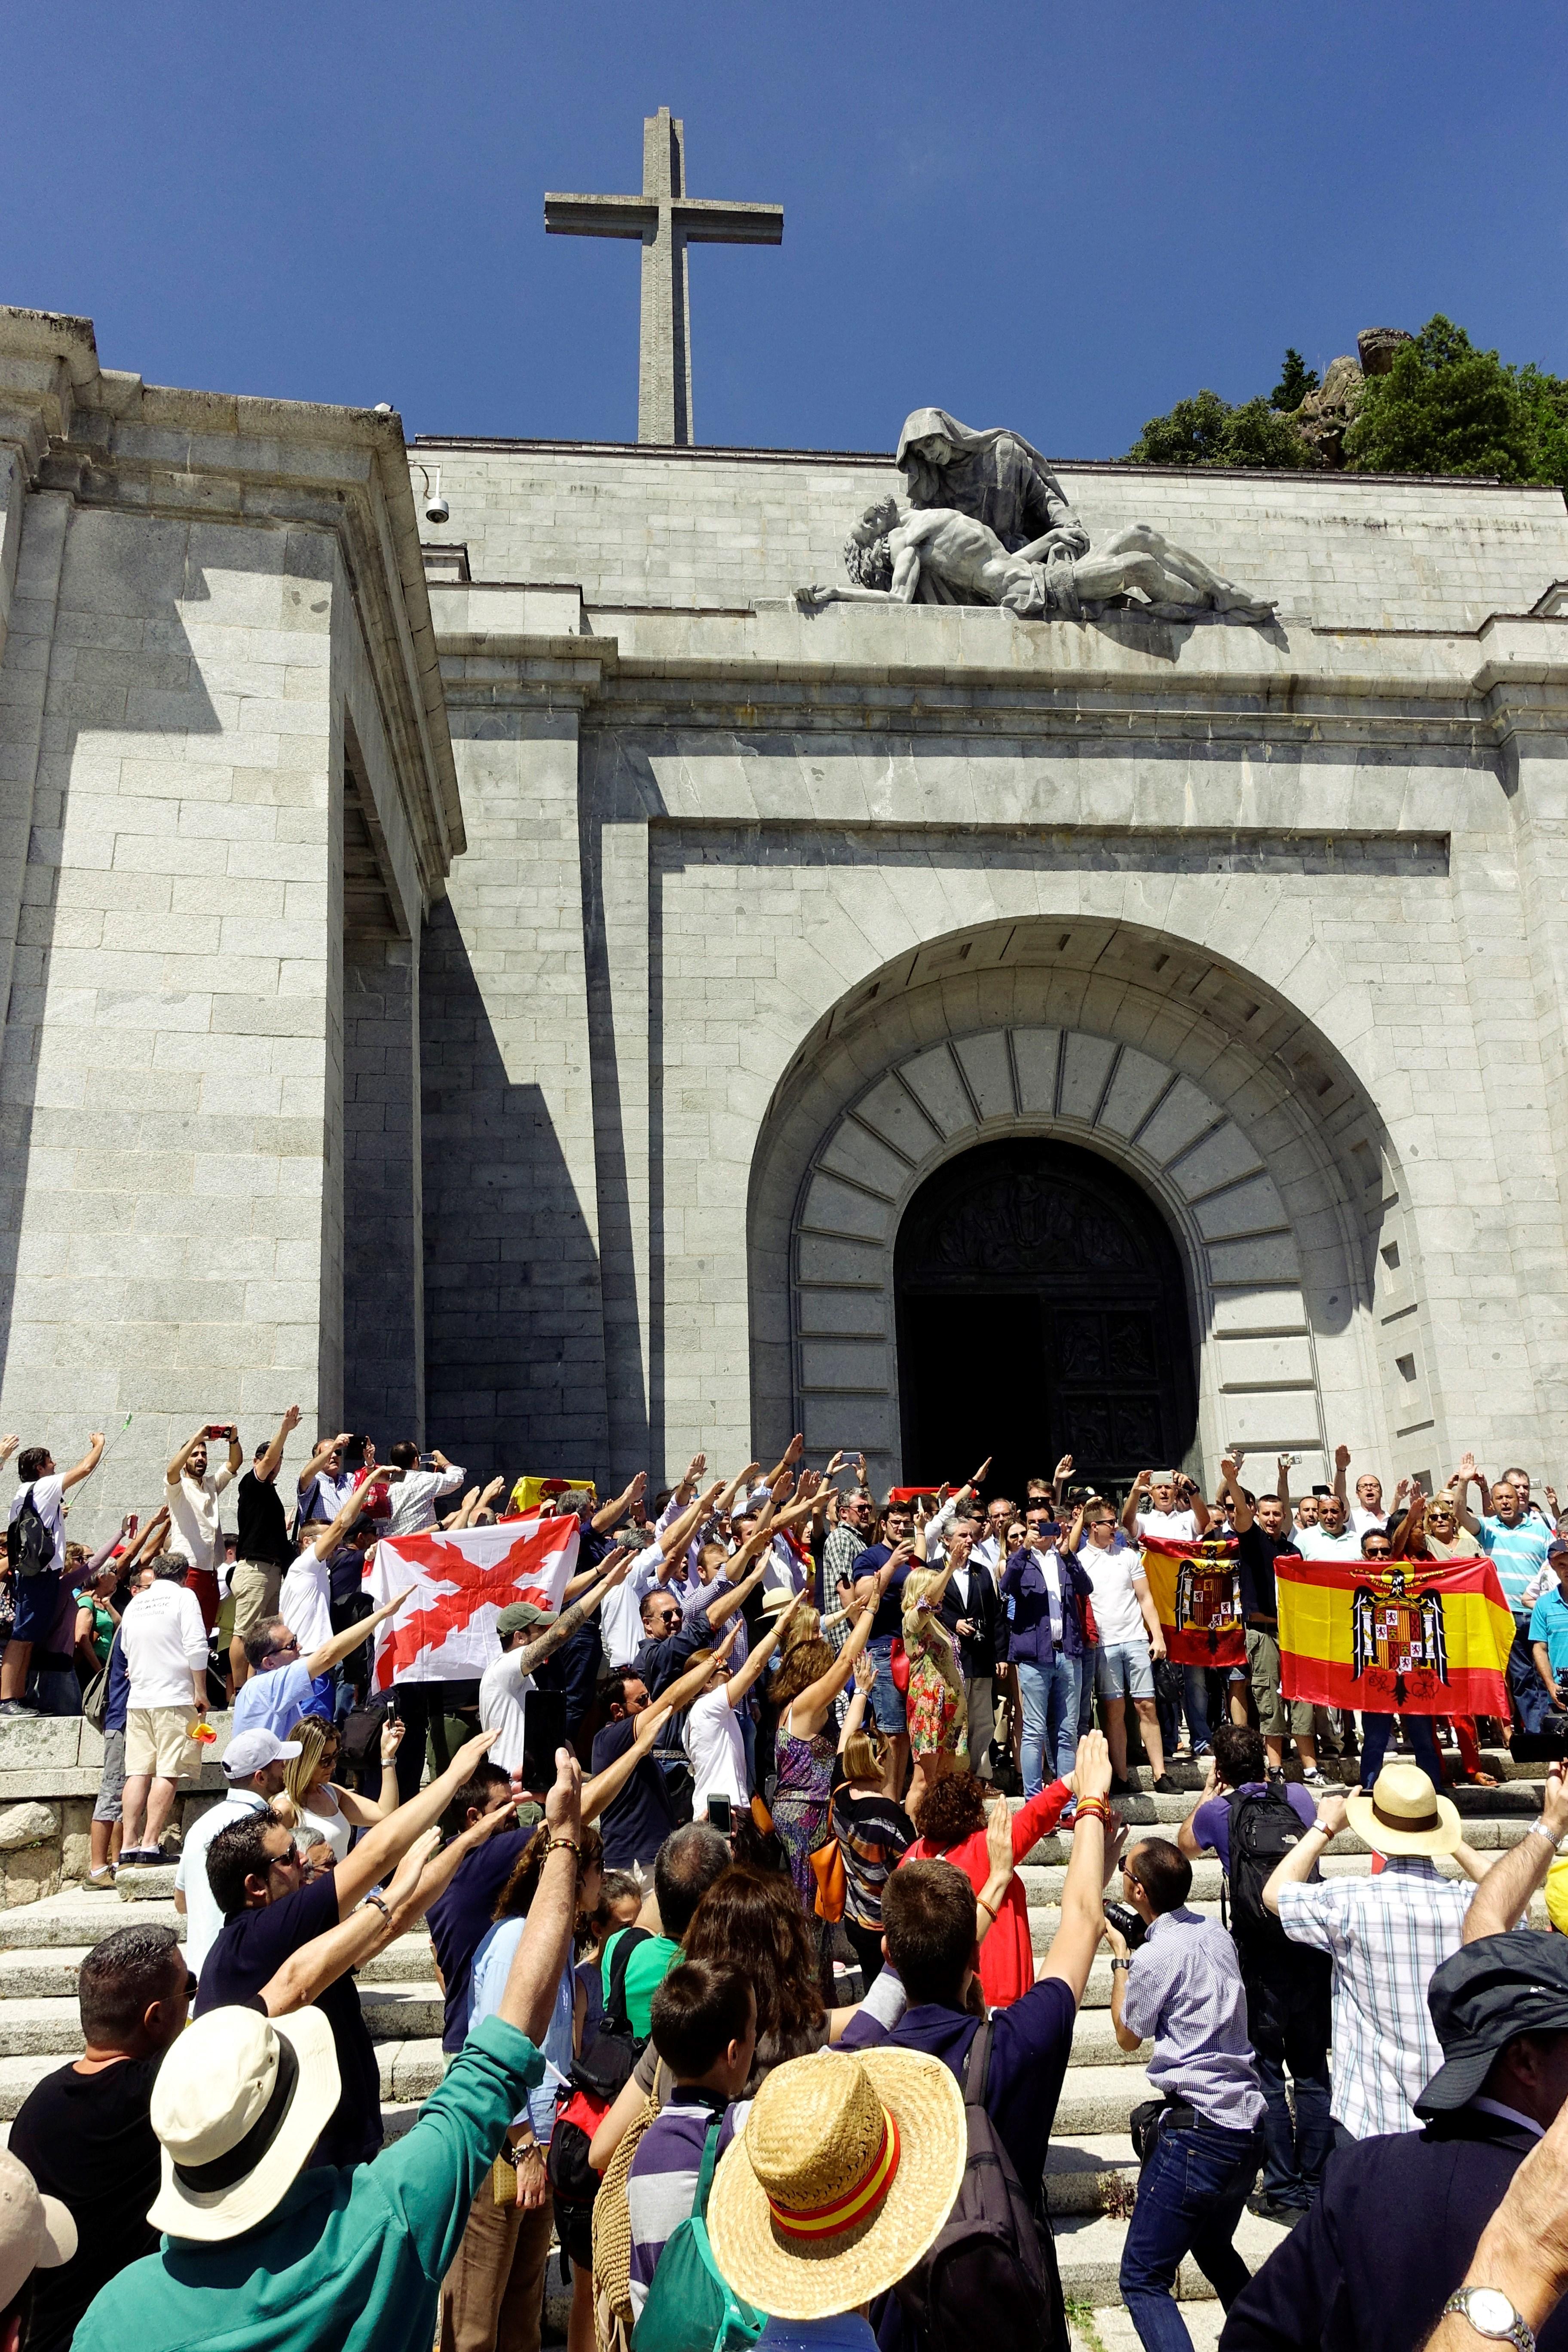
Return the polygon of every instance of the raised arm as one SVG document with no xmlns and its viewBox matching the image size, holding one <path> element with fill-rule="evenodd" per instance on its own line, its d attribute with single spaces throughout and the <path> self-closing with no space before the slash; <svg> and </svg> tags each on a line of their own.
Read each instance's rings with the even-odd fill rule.
<svg viewBox="0 0 1568 2352">
<path fill-rule="evenodd" d="M 857 1661 L 855 1671 L 856 1688 L 847 1706 L 837 1746 L 837 1752 L 842 1758 L 851 1739 L 859 1732 L 875 1679 L 875 1664 L 863 1656 Z"/>
<path fill-rule="evenodd" d="M 1151 1484 L 1151 1473 L 1146 1469 L 1139 1473 L 1125 1500 L 1121 1517 L 1121 1525 L 1129 1535 L 1135 1533 L 1135 1522 L 1138 1511 Z"/>
<path fill-rule="evenodd" d="M 607 1534 L 617 1526 L 627 1512 L 642 1502 L 647 1487 L 647 1475 L 646 1471 L 638 1471 L 620 1496 L 605 1505 L 592 1518 L 590 1523 L 595 1533 Z"/>
<path fill-rule="evenodd" d="M 395 1614 L 415 1589 L 412 1585 L 364 1618 L 334 1635 L 305 1660 L 308 1674 L 315 1680 L 329 1673 L 362 1643 L 372 1636 L 379 1625 Z"/>
<path fill-rule="evenodd" d="M 1207 1503 L 1198 1485 L 1192 1481 L 1187 1481 L 1180 1493 L 1184 1491 L 1188 1504 L 1192 1510 L 1196 1521 L 1200 1537 L 1206 1533 L 1211 1517 Z"/>
<path fill-rule="evenodd" d="M 804 1719 L 812 1728 L 802 1736 L 811 1737 L 821 1725 L 837 1696 L 849 1681 L 856 1661 L 865 1649 L 879 1601 L 907 1546 L 902 1544 L 877 1573 L 871 1600 L 846 1638 L 831 1669 L 807 1686 L 794 1702 L 790 1711 L 794 1720 Z"/>
<path fill-rule="evenodd" d="M 341 1450 L 350 1443 L 353 1433 L 344 1432 L 331 1439 L 323 1439 L 313 1447 L 310 1457 L 299 1475 L 297 1486 L 299 1494 L 302 1498 L 307 1488 L 319 1475 L 332 1452 Z"/>
<path fill-rule="evenodd" d="M 1090 1731 L 1079 1742 L 1074 1778 L 1079 1804 L 1072 1834 L 1072 1849 L 1060 1899 L 1060 1922 L 1038 1974 L 1066 1981 L 1076 2001 L 1081 2003 L 1091 1965 L 1105 1929 L 1103 1891 L 1106 1865 L 1106 1825 L 1102 1808 L 1085 1810 L 1090 1801 L 1108 1798 L 1112 1776 L 1109 1748 L 1103 1734 Z"/>
<path fill-rule="evenodd" d="M 1408 1556 L 1420 1538 L 1424 1528 L 1426 1497 L 1418 1484 L 1412 1487 L 1406 1513 L 1392 1539 L 1391 1549 L 1393 1557 L 1401 1558 Z"/>
<path fill-rule="evenodd" d="M 73 1467 L 63 1475 L 61 1482 L 63 1491 L 70 1489 L 89 1476 L 97 1466 L 104 1450 L 104 1435 L 100 1431 L 90 1434 L 88 1451 Z"/>
<path fill-rule="evenodd" d="M 804 1435 L 798 1432 L 790 1441 L 779 1461 L 767 1475 L 764 1482 L 770 1489 L 787 1473 L 792 1472 L 804 1453 Z"/>
<path fill-rule="evenodd" d="M 731 1678 L 726 1687 L 729 1705 L 732 1710 L 740 1707 L 759 1678 L 780 1640 L 785 1626 L 805 1598 L 804 1594 L 798 1594 L 779 1612 L 773 1624 L 767 1633 L 752 1646 L 744 1663 Z"/>
<path fill-rule="evenodd" d="M 270 1484 L 276 1477 L 280 1467 L 287 1437 L 298 1427 L 301 1412 L 297 1405 L 290 1405 L 286 1409 L 279 1425 L 255 1469 L 255 1475 L 259 1481 Z"/>
<path fill-rule="evenodd" d="M 552 1834 L 521 1938 L 512 1959 L 496 2014 L 542 2047 L 552 2017 L 560 1979 L 570 1951 L 576 1897 L 576 1868 L 580 1834 L 581 1770 L 570 1748 L 557 1750 L 557 1780 L 545 1799 L 545 1821 Z"/>
<path fill-rule="evenodd" d="M 718 1497 L 715 1507 L 715 1514 L 721 1517 L 729 1515 L 742 1491 L 749 1486 L 749 1483 L 758 1473 L 761 1465 L 752 1461 L 724 1487 Z"/>
<path fill-rule="evenodd" d="M 728 1591 L 701 1606 L 698 1612 L 705 1618 L 710 1631 L 714 1633 L 742 1608 L 747 1596 L 764 1580 L 768 1564 L 765 1558 Z"/>
<path fill-rule="evenodd" d="M 1238 1537 L 1248 1531 L 1254 1524 L 1255 1513 L 1247 1502 L 1241 1487 L 1238 1465 L 1231 1455 L 1222 1457 L 1221 1467 L 1222 1491 L 1229 1507 L 1232 1527 Z"/>
<path fill-rule="evenodd" d="M 495 1735 L 488 1731 L 465 1743 L 446 1771 L 417 1792 L 353 1845 L 334 1870 L 341 1918 L 356 1905 L 396 1863 L 426 1828 L 437 1822 L 458 1789 L 463 1787 L 487 1754 Z"/>
<path fill-rule="evenodd" d="M 1346 1825 L 1348 1815 L 1344 1799 L 1335 1794 L 1319 1803 L 1315 1822 L 1304 1832 L 1275 1869 L 1262 1889 L 1262 1903 L 1270 1913 L 1279 1916 L 1280 1890 L 1287 1885 L 1306 1882 L 1338 1832 Z"/>
<path fill-rule="evenodd" d="M 363 1966 L 412 1922 L 411 1905 L 424 1864 L 436 1846 L 438 1832 L 430 1828 L 409 1848 L 378 1903 L 363 1903 L 335 1926 L 294 1951 L 261 1990 L 259 1997 L 269 2017 L 281 2016 L 314 2003 L 324 1990 L 344 1974 Z"/>
<path fill-rule="evenodd" d="M 516 1655 L 520 1677 L 532 1675 L 546 1659 L 574 1635 L 598 1608 L 606 1595 L 624 1581 L 635 1557 L 629 1550 L 619 1550 L 609 1555 L 603 1565 L 605 1572 L 593 1589 L 563 1611 L 552 1626 L 535 1642 L 526 1644 Z"/>
<path fill-rule="evenodd" d="M 666 1580 L 675 1561 L 683 1555 L 699 1525 L 711 1513 L 716 1497 L 722 1490 L 721 1482 L 715 1482 L 702 1494 L 698 1496 L 657 1538 L 663 1557 L 656 1574 L 660 1581 Z"/>
<path fill-rule="evenodd" d="M 1351 1459 L 1351 1450 L 1348 1445 L 1342 1444 L 1336 1446 L 1334 1455 L 1334 1475 L 1332 1491 L 1348 1515 L 1347 1473 Z"/>
<path fill-rule="evenodd" d="M 205 1442 L 206 1424 L 203 1423 L 196 1431 L 176 1452 L 167 1465 L 165 1475 L 166 1485 L 173 1486 L 178 1485 L 195 1449 Z"/>
</svg>

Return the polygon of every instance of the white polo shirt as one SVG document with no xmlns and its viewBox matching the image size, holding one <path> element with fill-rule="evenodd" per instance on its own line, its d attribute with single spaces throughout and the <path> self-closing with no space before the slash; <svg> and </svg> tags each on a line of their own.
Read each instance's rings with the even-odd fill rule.
<svg viewBox="0 0 1568 2352">
<path fill-rule="evenodd" d="M 219 1538 L 218 1498 L 230 1484 L 233 1475 L 226 1463 L 216 1471 L 209 1470 L 200 1482 L 186 1473 L 178 1479 L 165 1482 L 165 1501 L 171 1517 L 166 1548 L 201 1570 L 214 1570 Z"/>
</svg>

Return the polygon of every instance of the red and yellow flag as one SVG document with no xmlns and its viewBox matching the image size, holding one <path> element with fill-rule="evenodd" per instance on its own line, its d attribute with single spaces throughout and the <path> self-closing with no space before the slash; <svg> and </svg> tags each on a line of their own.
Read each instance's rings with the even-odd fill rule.
<svg viewBox="0 0 1568 2352">
<path fill-rule="evenodd" d="M 1247 1654 L 1234 1537 L 1217 1537 L 1194 1542 L 1146 1539 L 1142 1551 L 1142 1566 L 1163 1632 L 1168 1657 L 1176 1664 L 1206 1667 L 1245 1665 Z"/>
<path fill-rule="evenodd" d="M 1448 1716 L 1510 1716 L 1505 1671 L 1515 1626 L 1489 1559 L 1373 1561 L 1307 1559 L 1282 1554 L 1275 1562 L 1283 1688 L 1286 1697 L 1348 1709 Z"/>
</svg>

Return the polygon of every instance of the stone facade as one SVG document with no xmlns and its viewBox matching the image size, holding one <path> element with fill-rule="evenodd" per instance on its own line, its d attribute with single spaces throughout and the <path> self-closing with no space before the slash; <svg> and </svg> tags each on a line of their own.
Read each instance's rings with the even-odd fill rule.
<svg viewBox="0 0 1568 2352">
<path fill-rule="evenodd" d="M 1548 1468 L 1564 1384 L 1563 996 L 1552 913 L 1561 899 L 1568 635 L 1549 592 L 1568 575 L 1568 528 L 1558 493 L 1456 483 L 1059 468 L 1094 538 L 1142 517 L 1280 608 L 1276 628 L 1018 622 L 994 611 L 795 607 L 795 584 L 839 575 L 847 521 L 898 479 L 886 459 L 432 442 L 469 578 L 432 587 L 469 838 L 425 972 L 429 1414 L 463 1444 L 558 1467 L 770 1457 L 798 1425 L 814 1449 L 862 1444 L 879 1482 L 901 1467 L 891 1253 L 901 1210 L 927 1172 L 972 1141 L 1021 1132 L 1081 1140 L 1127 1169 L 1161 1205 L 1184 1250 L 1200 1401 L 1197 1454 L 1211 1468 L 1226 1442 L 1299 1451 L 1311 1478 L 1341 1437 L 1389 1475 L 1445 1471 L 1468 1442 Z M 483 1047 L 467 1074 L 447 1049 L 456 1023 Z"/>
<path fill-rule="evenodd" d="M 345 1405 L 417 1420 L 420 1311 L 418 1119 L 414 1082 L 417 941 L 463 833 L 399 426 L 369 414 L 161 390 L 100 368 L 88 322 L 0 311 L 0 453 L 10 467 L 0 592 L 0 952 L 9 990 L 0 1091 L 0 1294 L 5 1354 L 0 1426 L 47 1434 L 64 1460 L 75 1459 L 90 1427 L 127 1432 L 79 1507 L 85 1533 L 158 1490 L 163 1462 L 202 1417 L 235 1418 L 252 1444 L 291 1401 L 335 1424 Z M 371 1300 L 399 1360 L 343 1363 L 344 1294 Z"/>
<path fill-rule="evenodd" d="M 1568 1384 L 1564 906 L 1568 835 L 1568 521 L 1558 492 L 1478 484 L 1061 466 L 1062 484 L 1096 540 L 1141 519 L 1279 608 L 1271 626 L 1020 621 L 998 610 L 798 608 L 796 585 L 838 576 L 848 520 L 899 479 L 887 457 L 448 441 L 424 444 L 451 511 L 424 564 L 395 418 L 153 389 L 100 368 L 86 324 L 9 311 L 0 327 L 0 955 L 8 960 L 0 1241 L 7 1254 L 0 1420 L 74 1454 L 89 1426 L 133 1428 L 89 1490 L 94 1514 L 148 1496 L 153 1471 L 202 1415 L 238 1415 L 248 1445 L 281 1407 L 431 1440 L 475 1467 L 611 1475 L 771 1455 L 801 1425 L 814 1449 L 860 1443 L 879 1483 L 902 1467 L 893 1259 L 900 1216 L 921 1183 L 975 1141 L 1056 1136 L 1112 1161 L 1158 1206 L 1182 1259 L 1205 1467 L 1227 1442 L 1300 1452 L 1310 1477 L 1341 1437 L 1386 1475 L 1445 1472 L 1465 1444 L 1549 1473 Z"/>
</svg>

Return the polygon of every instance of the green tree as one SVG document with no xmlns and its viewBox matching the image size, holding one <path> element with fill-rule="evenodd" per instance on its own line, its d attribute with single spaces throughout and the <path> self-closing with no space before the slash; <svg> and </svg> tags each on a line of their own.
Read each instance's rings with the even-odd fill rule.
<svg viewBox="0 0 1568 2352">
<path fill-rule="evenodd" d="M 1538 425 L 1514 371 L 1502 362 L 1495 351 L 1478 352 L 1461 328 L 1436 313 L 1412 341 L 1399 347 L 1388 373 L 1367 380 L 1356 418 L 1345 437 L 1345 462 L 1349 470 L 1452 476 L 1489 475 L 1510 483 L 1537 478 Z"/>
<path fill-rule="evenodd" d="M 1307 367 L 1300 353 L 1293 347 L 1289 347 L 1285 353 L 1280 380 L 1269 396 L 1269 404 L 1277 412 L 1289 413 L 1299 408 L 1308 393 L 1319 388 L 1320 379 L 1318 373 Z"/>
<path fill-rule="evenodd" d="M 1295 425 L 1260 396 L 1237 407 L 1205 387 L 1191 399 L 1178 402 L 1167 415 L 1150 419 L 1128 456 L 1132 462 L 1152 465 L 1296 468 L 1309 463 L 1309 453 Z"/>
<path fill-rule="evenodd" d="M 1517 385 L 1530 422 L 1535 459 L 1532 479 L 1554 482 L 1568 494 L 1568 380 L 1551 375 L 1531 363 L 1518 372 Z"/>
</svg>

